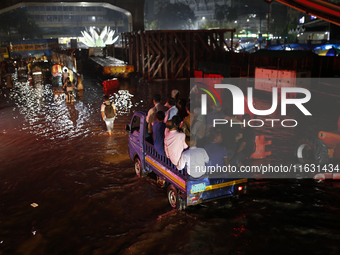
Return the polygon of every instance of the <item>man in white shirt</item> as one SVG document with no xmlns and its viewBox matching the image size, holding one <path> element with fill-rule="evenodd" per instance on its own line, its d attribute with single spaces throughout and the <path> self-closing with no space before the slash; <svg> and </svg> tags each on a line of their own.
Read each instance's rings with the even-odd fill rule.
<svg viewBox="0 0 340 255">
<path fill-rule="evenodd" d="M 186 135 L 183 133 L 178 132 L 178 128 L 180 123 L 180 120 L 178 116 L 174 116 L 171 120 L 166 123 L 165 137 L 164 140 L 164 147 L 166 155 L 171 161 L 174 165 L 177 165 L 180 158 L 183 150 L 187 148 L 188 148 L 188 146 L 185 141 Z"/>
<path fill-rule="evenodd" d="M 165 112 L 165 117 L 164 122 L 165 124 L 168 120 L 172 120 L 173 117 L 177 115 L 178 111 L 177 107 L 176 106 L 176 100 L 174 98 L 170 98 L 168 101 L 168 103 L 170 107 L 170 109 Z"/>
<path fill-rule="evenodd" d="M 196 140 L 192 137 L 191 136 L 190 143 L 190 148 L 182 152 L 182 154 L 177 165 L 177 168 L 181 170 L 182 169 L 186 166 L 187 166 L 187 172 L 191 177 L 196 178 L 202 177 L 206 172 L 206 169 L 205 164 L 209 162 L 209 157 L 205 149 L 196 147 Z"/>
<path fill-rule="evenodd" d="M 161 95 L 159 94 L 155 94 L 153 101 L 154 107 L 149 110 L 147 115 L 146 120 L 148 124 L 148 129 L 149 133 L 152 133 L 152 126 L 155 121 L 156 121 L 156 117 L 155 117 L 157 112 L 160 111 L 166 112 L 166 108 L 160 103 L 161 99 Z"/>
<path fill-rule="evenodd" d="M 64 69 L 64 73 L 62 73 L 62 84 L 65 84 L 66 80 L 69 76 L 69 74 L 66 68 Z"/>
</svg>

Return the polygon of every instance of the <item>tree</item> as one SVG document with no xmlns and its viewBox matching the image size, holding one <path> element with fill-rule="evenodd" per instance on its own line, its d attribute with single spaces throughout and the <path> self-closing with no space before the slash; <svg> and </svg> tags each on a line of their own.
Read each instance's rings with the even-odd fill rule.
<svg viewBox="0 0 340 255">
<path fill-rule="evenodd" d="M 205 29 L 220 28 L 218 23 L 211 20 L 206 20 L 202 25 L 201 23 L 200 29 Z"/>
<path fill-rule="evenodd" d="M 234 27 L 237 31 L 238 27 L 237 25 L 236 27 L 234 23 L 224 22 L 226 21 L 220 22 L 219 23 L 209 20 L 208 19 L 205 23 L 200 26 L 200 29 L 213 29 L 211 28 L 218 29 L 234 29 Z"/>
<path fill-rule="evenodd" d="M 220 24 L 220 26 L 223 22 L 224 21 L 231 22 L 237 20 L 238 16 L 238 7 L 230 7 L 227 5 L 221 5 L 215 4 L 215 18 Z"/>
<path fill-rule="evenodd" d="M 228 10 L 228 6 L 226 5 L 221 5 L 215 4 L 215 19 L 221 24 L 223 20 L 225 20 Z"/>
<path fill-rule="evenodd" d="M 149 30 L 155 30 L 159 29 L 159 21 L 157 20 L 153 20 L 155 21 L 152 21 L 149 28 L 151 29 Z"/>
<path fill-rule="evenodd" d="M 227 13 L 226 17 L 228 22 L 232 22 L 238 19 L 238 7 L 234 7 L 236 6 L 232 7 L 229 7 Z"/>
<path fill-rule="evenodd" d="M 8 39 L 11 40 L 13 33 L 19 35 L 19 39 L 38 37 L 39 37 L 41 33 L 40 29 L 36 23 L 35 22 L 31 15 L 28 14 L 26 8 L 20 8 L 1 14 L 0 17 L 0 30 L 8 35 Z"/>
<path fill-rule="evenodd" d="M 294 31 L 299 23 L 298 22 L 296 18 L 295 19 L 287 24 L 284 30 L 281 35 L 281 37 L 286 38 L 287 38 L 289 42 L 295 42 L 297 38 L 297 35 L 294 33 L 290 33 L 290 31 Z"/>
<path fill-rule="evenodd" d="M 163 5 L 155 16 L 155 20 L 159 20 L 158 21 L 157 23 L 158 27 L 157 29 L 170 30 L 189 29 L 193 26 L 193 22 L 197 19 L 196 18 L 193 11 L 192 11 L 188 5 L 182 3 L 178 3 L 170 4 L 172 3 L 167 3 Z"/>
</svg>

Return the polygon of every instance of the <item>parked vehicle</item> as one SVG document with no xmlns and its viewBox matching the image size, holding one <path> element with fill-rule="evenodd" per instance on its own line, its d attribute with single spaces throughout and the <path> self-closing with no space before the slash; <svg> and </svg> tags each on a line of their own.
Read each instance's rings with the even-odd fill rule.
<svg viewBox="0 0 340 255">
<path fill-rule="evenodd" d="M 18 60 L 17 62 L 16 60 L 17 70 L 18 81 L 24 82 L 27 81 L 28 77 L 28 71 L 27 62 L 23 60 Z"/>
<path fill-rule="evenodd" d="M 9 57 L 12 59 L 30 59 L 28 58 L 36 59 L 40 59 L 44 60 L 49 59 L 52 57 L 52 50 L 54 49 L 58 49 L 59 47 L 58 39 L 56 38 L 52 38 L 54 39 L 34 39 L 28 40 L 14 41 L 10 42 L 9 51 Z"/>
<path fill-rule="evenodd" d="M 139 111 L 134 113 L 130 123 L 126 128 L 129 132 L 129 153 L 130 157 L 135 163 L 134 168 L 138 177 L 145 177 L 152 172 L 157 175 L 157 183 L 162 187 L 167 187 L 167 195 L 170 205 L 174 208 L 180 210 L 184 210 L 187 206 L 191 206 L 224 198 L 237 198 L 242 194 L 246 194 L 248 180 L 244 178 L 243 179 L 231 178 L 224 175 L 219 175 L 219 177 L 205 177 L 194 179 L 187 174 L 185 169 L 179 171 L 166 156 L 159 155 L 152 144 L 146 140 L 148 130 L 147 126 L 146 117 L 147 111 Z"/>
<path fill-rule="evenodd" d="M 49 61 L 33 61 L 28 64 L 29 79 L 32 83 L 34 85 L 40 84 L 47 83 L 51 82 L 52 76 L 51 65 Z"/>
<path fill-rule="evenodd" d="M 334 131 L 324 131 L 324 130 L 313 132 L 306 132 L 306 137 L 302 138 L 298 143 L 295 150 L 295 154 L 300 163 L 304 164 L 308 164 L 321 165 L 323 170 L 324 169 L 331 167 L 331 171 L 324 171 L 324 173 L 316 174 L 314 178 L 317 179 L 340 179 L 339 165 L 340 159 L 340 115 L 338 121 L 338 130 Z M 327 165 L 330 163 L 332 165 Z"/>
</svg>

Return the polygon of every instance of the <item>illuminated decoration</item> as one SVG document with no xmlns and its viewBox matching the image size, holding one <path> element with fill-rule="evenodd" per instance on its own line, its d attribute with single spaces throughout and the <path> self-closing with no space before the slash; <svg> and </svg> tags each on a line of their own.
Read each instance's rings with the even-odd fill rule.
<svg viewBox="0 0 340 255">
<path fill-rule="evenodd" d="M 303 15 L 303 17 L 299 19 L 299 24 L 303 24 L 305 21 L 305 17 Z"/>
<path fill-rule="evenodd" d="M 105 26 L 103 30 L 101 32 L 97 27 L 97 29 L 94 27 L 90 27 L 87 31 L 83 31 L 81 32 L 83 36 L 79 38 L 81 42 L 83 42 L 86 46 L 91 47 L 104 47 L 107 45 L 111 45 L 113 44 L 118 40 L 119 36 L 115 36 L 117 37 L 113 38 L 115 31 L 114 30 L 110 30 L 110 27 Z"/>
</svg>

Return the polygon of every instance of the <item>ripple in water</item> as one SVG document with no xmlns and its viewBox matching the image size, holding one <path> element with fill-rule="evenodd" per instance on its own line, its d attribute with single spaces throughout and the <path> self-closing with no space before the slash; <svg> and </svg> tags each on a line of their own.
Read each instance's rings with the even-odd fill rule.
<svg viewBox="0 0 340 255">
<path fill-rule="evenodd" d="M 24 116 L 25 120 L 21 130 L 29 132 L 40 137 L 44 137 L 53 140 L 57 139 L 74 138 L 82 136 L 91 136 L 100 134 L 104 132 L 103 125 L 100 114 L 100 105 L 102 101 L 102 87 L 91 87 L 85 90 L 82 99 L 88 95 L 90 99 L 94 97 L 97 99 L 89 101 L 76 99 L 73 103 L 65 103 L 65 96 L 61 87 L 53 87 L 49 84 L 32 87 L 29 82 L 18 82 L 16 75 L 13 75 L 14 87 L 9 94 L 10 99 L 14 101 L 16 106 L 13 111 L 17 110 L 19 114 Z M 134 106 L 132 102 L 133 95 L 127 90 L 119 90 L 110 96 L 111 101 L 114 102 L 118 110 L 117 115 L 116 123 L 118 123 L 121 116 L 130 115 L 131 110 Z"/>
</svg>

